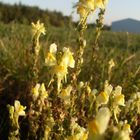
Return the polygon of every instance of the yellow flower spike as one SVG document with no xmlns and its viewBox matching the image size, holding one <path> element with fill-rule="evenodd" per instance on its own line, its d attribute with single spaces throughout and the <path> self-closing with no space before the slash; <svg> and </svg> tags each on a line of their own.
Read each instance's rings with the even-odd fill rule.
<svg viewBox="0 0 140 140">
<path fill-rule="evenodd" d="M 88 16 L 88 13 L 95 10 L 94 0 L 80 0 L 78 4 L 77 5 L 77 12 L 80 16 L 82 18 Z"/>
<path fill-rule="evenodd" d="M 14 105 L 14 109 L 16 114 L 18 114 L 20 116 L 25 116 L 25 111 L 23 111 L 27 108 L 23 106 L 22 106 L 18 100 L 15 100 Z"/>
<path fill-rule="evenodd" d="M 95 2 L 95 6 L 98 8 L 105 9 L 106 5 L 108 2 L 108 0 L 94 0 Z"/>
<path fill-rule="evenodd" d="M 38 35 L 42 34 L 45 34 L 46 31 L 45 30 L 44 24 L 42 23 L 40 23 L 39 19 L 35 25 L 35 23 L 31 23 L 32 27 L 33 34 L 35 35 L 36 34 L 40 34 Z"/>
<path fill-rule="evenodd" d="M 77 8 L 77 12 L 80 16 L 81 18 L 86 16 L 87 14 L 87 13 L 86 9 L 82 6 L 78 6 Z"/>
</svg>

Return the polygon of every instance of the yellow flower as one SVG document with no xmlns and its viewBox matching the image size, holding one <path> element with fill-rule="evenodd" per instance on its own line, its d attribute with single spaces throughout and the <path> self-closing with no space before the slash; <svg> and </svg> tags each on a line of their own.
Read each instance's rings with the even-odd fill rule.
<svg viewBox="0 0 140 140">
<path fill-rule="evenodd" d="M 58 93 L 60 91 L 61 83 L 62 80 L 65 80 L 66 82 L 66 76 L 68 72 L 67 71 L 67 67 L 59 65 L 56 65 L 54 66 L 52 71 L 53 75 L 55 74 L 57 78 L 57 87 Z"/>
<path fill-rule="evenodd" d="M 72 86 L 70 84 L 66 89 L 62 89 L 61 94 L 60 92 L 59 97 L 63 100 L 64 100 L 65 105 L 70 105 L 70 94 L 72 90 Z"/>
<path fill-rule="evenodd" d="M 40 94 L 40 98 L 43 99 L 47 98 L 48 96 L 48 94 L 45 87 L 44 83 L 42 83 L 39 90 Z"/>
<path fill-rule="evenodd" d="M 103 107 L 99 109 L 99 111 L 96 116 L 94 120 L 89 123 L 89 131 L 90 135 L 100 135 L 104 133 L 106 129 L 107 129 L 111 114 L 110 113 L 109 109 L 107 107 Z"/>
<path fill-rule="evenodd" d="M 94 0 L 80 0 L 78 4 L 77 5 L 77 12 L 80 16 L 82 19 L 82 17 L 86 17 L 88 13 L 95 10 Z"/>
<path fill-rule="evenodd" d="M 56 54 L 57 50 L 57 45 L 54 43 L 50 45 L 50 51 L 49 49 L 50 53 Z"/>
<path fill-rule="evenodd" d="M 125 106 L 125 102 L 124 95 L 122 94 L 120 95 L 116 95 L 114 98 L 114 104 L 122 106 Z"/>
<path fill-rule="evenodd" d="M 101 92 L 97 97 L 97 101 L 100 105 L 103 104 L 107 104 L 109 100 L 109 95 L 105 92 Z"/>
<path fill-rule="evenodd" d="M 39 92 L 40 84 L 36 84 L 34 88 L 32 88 L 33 97 L 38 98 L 39 94 Z"/>
<path fill-rule="evenodd" d="M 71 136 L 65 139 L 68 140 L 87 140 L 88 136 L 88 134 L 87 130 L 79 125 L 77 125 L 79 124 L 74 121 L 71 125 L 72 129 L 72 136 Z"/>
<path fill-rule="evenodd" d="M 111 85 L 110 86 L 106 80 L 105 84 L 104 91 L 100 93 L 97 97 L 97 103 L 98 101 L 99 105 L 106 104 L 108 103 L 110 94 L 111 94 L 113 87 Z"/>
<path fill-rule="evenodd" d="M 109 62 L 109 68 L 112 69 L 115 65 L 114 60 L 112 58 Z"/>
<path fill-rule="evenodd" d="M 31 23 L 32 25 L 32 30 L 34 35 L 37 34 L 41 35 L 39 34 L 43 33 L 41 34 L 45 34 L 45 28 L 43 23 L 40 23 L 39 19 L 35 25 L 35 23 Z"/>
<path fill-rule="evenodd" d="M 123 122 L 119 122 L 118 130 L 116 131 L 112 138 L 112 140 L 130 140 L 130 134 L 132 131 L 129 124 L 128 125 L 127 121 Z"/>
<path fill-rule="evenodd" d="M 60 65 L 67 67 L 69 67 L 74 68 L 75 64 L 74 57 L 73 59 L 73 55 L 70 51 L 69 48 L 65 48 L 64 46 L 63 50 L 64 54 L 63 53 L 62 59 Z"/>
<path fill-rule="evenodd" d="M 43 82 L 40 86 L 40 84 L 36 84 L 34 88 L 32 89 L 33 97 L 35 100 L 40 97 L 42 99 L 44 99 L 48 97 L 48 95 L 44 84 Z"/>
<path fill-rule="evenodd" d="M 45 64 L 48 66 L 52 66 L 56 65 L 57 62 L 56 57 L 57 47 L 55 43 L 54 43 L 50 45 L 50 48 L 48 53 L 45 59 Z"/>
<path fill-rule="evenodd" d="M 59 65 L 55 65 L 53 68 L 52 73 L 56 75 L 57 77 L 58 83 L 57 81 L 58 87 L 58 91 L 60 91 L 61 83 L 62 80 L 65 80 L 66 83 L 67 79 L 68 67 L 74 68 L 75 64 L 75 62 L 72 54 L 69 49 L 70 48 L 63 48 L 63 52 L 64 52 L 63 54 Z"/>
<path fill-rule="evenodd" d="M 55 73 L 58 77 L 61 76 L 59 77 L 64 77 L 67 73 L 67 67 L 66 67 L 62 65 L 58 65 L 54 66 L 54 71 L 53 69 L 54 75 Z"/>
<path fill-rule="evenodd" d="M 108 81 L 106 79 L 104 87 L 104 92 L 108 93 L 108 95 L 110 95 L 113 89 L 112 85 L 109 85 Z"/>
<path fill-rule="evenodd" d="M 23 111 L 27 108 L 23 106 L 22 106 L 18 100 L 15 100 L 14 105 L 14 109 L 15 113 L 19 115 L 20 116 L 25 116 L 25 111 Z"/>
<path fill-rule="evenodd" d="M 94 1 L 96 0 L 86 0 L 85 2 L 85 6 L 86 8 L 91 10 L 95 10 L 95 5 Z"/>
<path fill-rule="evenodd" d="M 65 80 L 66 83 L 67 77 L 66 78 L 68 71 L 68 67 L 74 68 L 75 64 L 75 62 L 73 56 L 73 55 L 69 49 L 70 48 L 63 48 L 63 54 L 60 60 L 56 60 L 56 56 L 57 48 L 56 44 L 53 43 L 50 47 L 49 53 L 48 53 L 46 58 L 45 61 L 46 65 L 48 66 L 52 66 L 51 73 L 52 76 L 56 75 L 57 79 L 57 86 L 58 92 L 60 91 L 61 83 L 62 80 Z"/>
<path fill-rule="evenodd" d="M 108 0 L 94 0 L 95 2 L 95 6 L 98 8 L 105 9 L 105 7 L 108 2 Z"/>
<path fill-rule="evenodd" d="M 113 105 L 115 106 L 120 105 L 121 106 L 125 106 L 125 96 L 121 93 L 122 91 L 122 87 L 118 86 L 117 86 L 113 92 L 114 98 Z"/>
<path fill-rule="evenodd" d="M 130 125 L 127 123 L 125 123 L 123 127 L 123 130 L 128 133 L 131 133 L 132 131 Z"/>
<path fill-rule="evenodd" d="M 77 6 L 77 12 L 80 16 L 81 18 L 86 16 L 87 14 L 87 10 L 82 6 Z"/>
<path fill-rule="evenodd" d="M 106 5 L 108 2 L 108 0 L 79 0 L 78 4 L 77 5 L 77 12 L 80 16 L 81 18 L 89 15 L 87 15 L 87 14 L 94 11 L 98 8 L 105 9 Z"/>
</svg>

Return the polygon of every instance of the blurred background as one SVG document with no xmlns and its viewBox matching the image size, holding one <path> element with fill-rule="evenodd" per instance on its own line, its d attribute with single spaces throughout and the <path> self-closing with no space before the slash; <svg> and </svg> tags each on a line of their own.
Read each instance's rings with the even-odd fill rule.
<svg viewBox="0 0 140 140">
<path fill-rule="evenodd" d="M 6 23 L 16 21 L 16 22 L 25 23 L 29 23 L 32 21 L 39 19 L 46 22 L 46 20 L 52 24 L 57 26 L 61 26 L 67 22 L 69 20 L 78 21 L 79 18 L 77 14 L 76 15 L 76 10 L 72 7 L 79 1 L 77 0 L 50 0 L 0 0 L 0 19 L 1 21 Z M 128 26 L 135 26 L 136 22 L 140 20 L 140 8 L 139 10 L 140 1 L 138 0 L 113 0 L 109 0 L 109 4 L 107 6 L 105 17 L 105 23 L 107 26 L 111 26 L 113 21 L 118 21 L 122 20 L 123 22 L 132 24 Z M 94 15 L 94 19 L 91 15 L 88 20 L 89 23 L 93 23 L 96 21 L 97 13 L 97 11 Z M 129 27 L 126 29 L 121 29 L 126 31 Z M 124 28 L 121 25 L 120 26 L 120 28 Z M 30 5 L 33 8 L 29 8 Z"/>
</svg>

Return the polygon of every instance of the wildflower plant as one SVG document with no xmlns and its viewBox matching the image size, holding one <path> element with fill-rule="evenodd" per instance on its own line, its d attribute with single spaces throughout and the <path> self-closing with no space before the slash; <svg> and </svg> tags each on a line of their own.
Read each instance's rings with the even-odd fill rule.
<svg viewBox="0 0 140 140">
<path fill-rule="evenodd" d="M 37 80 L 38 78 L 38 73 L 39 69 L 37 63 L 38 63 L 39 55 L 39 54 L 41 47 L 39 43 L 39 39 L 41 34 L 45 35 L 45 28 L 43 23 L 40 23 L 39 19 L 36 24 L 34 23 L 32 23 L 32 28 L 33 40 L 32 51 L 31 51 L 33 59 L 32 66 L 32 71 L 31 71 L 34 78 L 36 78 L 33 80 Z"/>
<path fill-rule="evenodd" d="M 90 14 L 94 13 L 95 10 L 100 9 L 99 18 L 97 21 L 96 33 L 95 38 L 95 46 L 97 45 L 100 34 L 103 27 L 103 17 L 105 10 L 107 0 L 78 0 L 80 1 L 76 4 L 77 12 L 81 18 L 77 27 L 78 35 L 78 48 L 75 57 L 70 48 L 66 47 L 59 49 L 55 43 L 51 43 L 45 56 L 43 66 L 47 68 L 46 72 L 48 77 L 44 77 L 50 81 L 46 82 L 39 79 L 39 69 L 38 65 L 39 61 L 39 56 L 41 48 L 39 41 L 40 35 L 46 32 L 44 24 L 39 22 L 38 20 L 36 24 L 32 22 L 33 41 L 32 52 L 31 56 L 33 60 L 30 71 L 34 76 L 29 94 L 28 103 L 26 113 L 25 112 L 26 107 L 22 106 L 18 100 L 15 100 L 14 106 L 8 105 L 9 112 L 10 126 L 9 139 L 12 140 L 20 139 L 19 128 L 20 130 L 19 119 L 20 116 L 25 116 L 26 118 L 25 122 L 29 125 L 26 139 L 53 140 L 108 140 L 106 139 L 115 140 L 131 140 L 132 134 L 134 129 L 138 124 L 138 116 L 140 113 L 140 92 L 135 93 L 127 100 L 121 86 L 115 86 L 110 84 L 112 73 L 112 69 L 115 65 L 115 64 L 112 58 L 108 64 L 108 78 L 105 82 L 102 90 L 95 89 L 91 82 L 91 80 L 87 81 L 80 81 L 79 75 L 81 71 L 81 67 L 83 63 L 83 56 L 84 50 L 86 46 L 86 41 L 84 38 L 84 33 L 87 27 L 87 19 Z M 134 128 L 131 128 L 131 125 L 135 123 Z M 90 76 L 94 79 L 94 77 Z"/>
<path fill-rule="evenodd" d="M 19 118 L 20 116 L 24 116 L 26 115 L 25 112 L 26 107 L 22 106 L 18 100 L 15 100 L 14 105 L 15 106 L 9 105 L 7 105 L 9 112 L 10 126 L 10 130 L 8 138 L 10 140 L 16 139 L 14 140 L 19 140 L 19 135 L 20 137 L 19 130 L 20 129 L 19 122 Z"/>
</svg>

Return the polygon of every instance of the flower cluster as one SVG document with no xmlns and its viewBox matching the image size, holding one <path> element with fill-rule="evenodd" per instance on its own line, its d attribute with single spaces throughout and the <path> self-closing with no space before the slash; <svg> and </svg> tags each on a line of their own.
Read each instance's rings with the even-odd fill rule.
<svg viewBox="0 0 140 140">
<path fill-rule="evenodd" d="M 84 17 L 88 15 L 89 13 L 94 11 L 98 8 L 105 9 L 106 3 L 107 5 L 108 0 L 79 0 L 79 1 L 77 5 L 77 13 L 81 16 L 79 17 Z"/>
<path fill-rule="evenodd" d="M 40 23 L 39 19 L 36 24 L 34 23 L 30 23 L 32 24 L 32 28 L 33 36 L 37 34 L 39 37 L 40 35 L 41 34 L 45 34 L 46 31 L 43 23 Z"/>
<path fill-rule="evenodd" d="M 44 83 L 43 82 L 40 86 L 40 84 L 36 84 L 34 88 L 32 88 L 33 99 L 36 100 L 39 98 L 42 100 L 43 100 L 48 97 L 48 94 L 45 87 Z"/>
<path fill-rule="evenodd" d="M 68 67 L 73 68 L 74 68 L 75 64 L 75 62 L 73 56 L 73 55 L 69 49 L 70 48 L 65 48 L 64 46 L 63 51 L 63 53 L 60 59 L 61 60 L 57 60 L 57 48 L 56 44 L 51 44 L 50 47 L 49 52 L 48 52 L 46 57 L 45 60 L 46 66 L 52 67 L 51 68 L 51 72 L 52 78 L 55 74 L 57 78 L 57 82 L 58 92 L 60 92 L 61 84 L 61 82 L 62 80 L 67 81 Z"/>
</svg>

